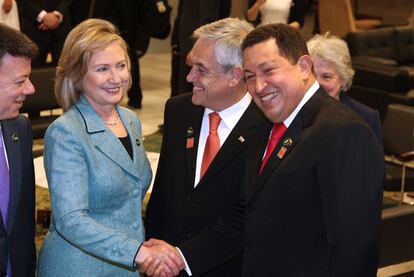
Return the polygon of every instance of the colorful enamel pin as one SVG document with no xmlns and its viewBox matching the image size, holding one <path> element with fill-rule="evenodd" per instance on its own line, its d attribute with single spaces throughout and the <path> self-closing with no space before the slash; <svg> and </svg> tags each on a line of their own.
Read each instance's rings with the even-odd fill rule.
<svg viewBox="0 0 414 277">
<path fill-rule="evenodd" d="M 19 138 L 17 134 L 12 134 L 12 137 L 11 135 L 13 142 L 18 142 Z"/>
<path fill-rule="evenodd" d="M 192 137 L 193 133 L 193 129 L 192 127 L 188 127 L 186 131 L 186 136 L 188 137 L 186 141 L 186 148 L 189 149 L 194 147 L 194 138 Z"/>
<path fill-rule="evenodd" d="M 287 147 L 292 145 L 293 142 L 291 138 L 289 137 L 283 140 L 283 146 Z"/>
<path fill-rule="evenodd" d="M 278 152 L 277 155 L 278 158 L 282 159 L 284 156 L 287 150 L 288 149 L 282 146 Z"/>
</svg>

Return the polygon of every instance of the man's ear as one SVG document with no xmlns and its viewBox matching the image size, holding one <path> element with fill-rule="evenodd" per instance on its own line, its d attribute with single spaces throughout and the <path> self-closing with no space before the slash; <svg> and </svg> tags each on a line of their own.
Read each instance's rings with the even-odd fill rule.
<svg viewBox="0 0 414 277">
<path fill-rule="evenodd" d="M 230 74 L 229 86 L 231 87 L 235 87 L 236 86 L 242 81 L 243 81 L 244 76 L 244 72 L 241 66 L 234 66 L 234 67 L 230 69 L 228 73 Z"/>
<path fill-rule="evenodd" d="M 301 71 L 303 80 L 307 80 L 312 72 L 312 65 L 313 65 L 311 57 L 308 55 L 304 55 L 299 58 L 298 63 L 299 66 Z"/>
</svg>

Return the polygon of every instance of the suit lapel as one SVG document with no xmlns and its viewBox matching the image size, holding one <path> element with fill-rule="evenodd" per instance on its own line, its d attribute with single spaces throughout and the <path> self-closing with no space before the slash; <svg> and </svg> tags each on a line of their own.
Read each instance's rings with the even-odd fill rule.
<svg viewBox="0 0 414 277">
<path fill-rule="evenodd" d="M 87 131 L 90 135 L 91 139 L 94 143 L 96 148 L 100 150 L 109 160 L 111 160 L 124 170 L 135 177 L 139 178 L 139 173 L 133 161 L 128 154 L 121 142 L 111 131 L 107 129 L 102 121 L 97 114 L 83 97 L 76 105 L 76 106 L 85 122 Z M 132 120 L 127 120 L 120 109 L 117 107 L 118 112 L 125 127 L 130 136 L 131 142 L 135 144 L 135 140 L 137 139 L 136 134 L 131 130 Z M 136 153 L 134 153 L 134 157 L 136 157 Z"/>
<path fill-rule="evenodd" d="M 281 138 L 276 146 L 262 172 L 259 177 L 259 184 L 257 188 L 258 190 L 261 185 L 265 183 L 273 171 L 276 170 L 279 165 L 288 157 L 290 153 L 295 147 L 300 139 L 302 132 L 302 123 L 298 115 Z"/>
<path fill-rule="evenodd" d="M 225 142 L 220 149 L 216 156 L 207 170 L 204 176 L 200 181 L 200 183 L 196 188 L 202 187 L 204 182 L 206 182 L 213 177 L 220 171 L 229 163 L 238 156 L 240 152 L 244 149 L 255 139 L 254 136 L 256 134 L 258 125 L 262 123 L 264 119 L 264 116 L 252 101 L 242 116 L 229 135 Z"/>
<path fill-rule="evenodd" d="M 8 121 L 2 121 L 2 127 L 3 137 L 7 153 L 7 157 L 9 166 L 10 178 L 10 196 L 9 200 L 8 221 L 8 227 L 9 233 L 11 232 L 15 219 L 21 187 L 21 176 L 22 172 L 21 163 L 21 152 L 19 139 L 15 139 L 20 137 L 19 131 Z"/>
<path fill-rule="evenodd" d="M 192 108 L 191 113 L 188 118 L 189 119 L 184 126 L 184 130 L 179 130 L 185 133 L 185 141 L 183 141 L 183 145 L 185 148 L 186 158 L 187 176 L 187 180 L 186 184 L 188 184 L 187 191 L 191 191 L 194 187 L 195 174 L 196 168 L 196 163 L 198 147 L 200 133 L 202 121 L 202 119 L 204 112 L 204 108 L 200 106 L 191 106 Z"/>
<path fill-rule="evenodd" d="M 315 93 L 302 108 L 297 115 L 276 146 L 273 152 L 263 170 L 256 180 L 255 184 L 251 190 L 250 197 L 254 196 L 267 182 L 267 181 L 272 174 L 285 160 L 289 158 L 289 154 L 294 150 L 296 146 L 300 141 L 303 131 L 313 124 L 319 112 L 322 102 L 329 97 L 322 89 L 318 89 Z M 270 129 L 267 136 L 267 139 L 270 131 Z M 264 142 L 266 145 L 267 141 Z"/>
</svg>

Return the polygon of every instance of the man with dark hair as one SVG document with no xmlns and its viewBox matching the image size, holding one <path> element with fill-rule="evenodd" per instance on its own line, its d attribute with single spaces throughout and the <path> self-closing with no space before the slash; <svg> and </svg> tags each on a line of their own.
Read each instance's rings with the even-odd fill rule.
<svg viewBox="0 0 414 277">
<path fill-rule="evenodd" d="M 36 45 L 22 33 L 3 24 L 0 25 L 0 162 L 0 276 L 35 276 L 36 254 L 34 239 L 35 231 L 35 189 L 32 150 L 32 140 L 30 124 L 27 118 L 18 113 L 27 95 L 34 94 L 34 88 L 29 79 L 31 68 L 31 60 L 37 56 L 38 49 Z"/>
<path fill-rule="evenodd" d="M 254 149 L 248 162 L 253 164 L 246 192 L 233 210 L 214 225 L 207 228 L 203 234 L 178 246 L 194 276 L 204 272 L 235 256 L 240 250 L 244 249 L 242 276 L 306 276 L 359 277 L 376 276 L 378 257 L 378 240 L 381 215 L 383 164 L 383 156 L 376 137 L 365 121 L 354 112 L 329 96 L 319 85 L 312 70 L 312 62 L 306 47 L 306 42 L 295 29 L 283 24 L 261 26 L 250 33 L 243 43 L 244 74 L 249 92 L 257 105 L 264 113 L 271 123 L 264 126 L 262 135 L 258 137 L 261 147 Z M 162 241 L 153 240 L 146 244 L 162 244 Z"/>
</svg>

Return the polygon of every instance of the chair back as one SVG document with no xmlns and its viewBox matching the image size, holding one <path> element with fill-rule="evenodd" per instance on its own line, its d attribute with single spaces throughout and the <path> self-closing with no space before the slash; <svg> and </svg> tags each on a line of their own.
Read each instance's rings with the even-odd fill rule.
<svg viewBox="0 0 414 277">
<path fill-rule="evenodd" d="M 383 134 L 384 150 L 385 154 L 390 155 L 394 155 L 398 156 L 404 153 L 409 152 L 414 150 L 414 107 L 398 104 L 390 104 L 388 107 L 384 117 L 382 129 Z"/>
<path fill-rule="evenodd" d="M 356 27 L 355 20 L 352 9 L 351 4 L 349 0 L 319 0 L 318 8 L 319 18 L 319 23 L 320 33 L 323 34 L 329 31 L 331 35 L 335 35 L 340 37 L 344 37 L 348 33 L 356 31 Z"/>
<path fill-rule="evenodd" d="M 25 101 L 21 110 L 22 113 L 37 113 L 44 110 L 50 110 L 60 108 L 55 99 L 54 90 L 55 67 L 46 67 L 44 68 L 36 68 L 32 70 L 30 75 L 30 79 L 34 86 L 35 90 L 35 94 L 28 96 Z"/>
</svg>

